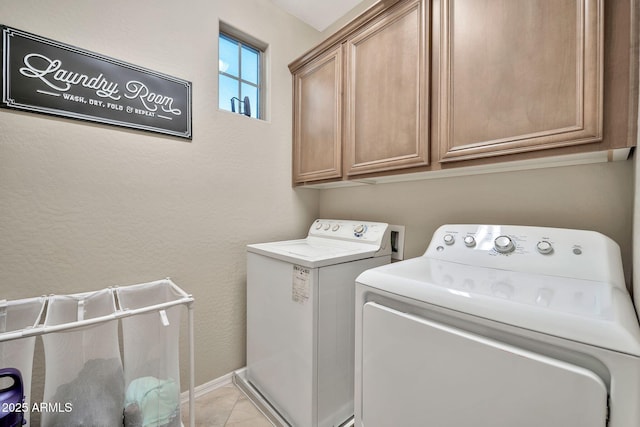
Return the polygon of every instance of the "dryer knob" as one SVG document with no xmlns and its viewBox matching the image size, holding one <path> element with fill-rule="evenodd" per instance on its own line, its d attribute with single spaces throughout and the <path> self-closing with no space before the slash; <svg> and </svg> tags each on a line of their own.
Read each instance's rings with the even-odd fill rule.
<svg viewBox="0 0 640 427">
<path fill-rule="evenodd" d="M 365 229 L 365 226 L 363 225 L 359 225 L 354 228 L 354 232 L 358 234 L 363 233 Z"/>
<path fill-rule="evenodd" d="M 507 236 L 502 235 L 498 237 L 494 240 L 494 246 L 497 252 L 506 254 L 515 251 L 515 246 L 512 240 Z"/>
<path fill-rule="evenodd" d="M 454 236 L 450 234 L 446 234 L 443 238 L 444 241 L 446 245 L 452 245 L 455 241 L 455 240 Z"/>
<path fill-rule="evenodd" d="M 550 254 L 553 250 L 553 246 L 547 241 L 541 241 L 537 243 L 536 247 L 537 251 L 541 254 Z"/>
</svg>

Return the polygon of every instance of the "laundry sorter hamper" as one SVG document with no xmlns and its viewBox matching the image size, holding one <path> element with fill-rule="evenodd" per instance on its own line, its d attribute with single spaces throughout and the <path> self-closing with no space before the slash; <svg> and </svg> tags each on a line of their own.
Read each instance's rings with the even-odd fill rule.
<svg viewBox="0 0 640 427">
<path fill-rule="evenodd" d="M 42 335 L 45 357 L 45 380 L 43 401 L 39 406 L 42 427 L 160 427 L 180 426 L 180 380 L 179 347 L 180 309 L 188 307 L 189 395 L 189 427 L 195 427 L 194 383 L 195 379 L 193 315 L 193 298 L 169 279 L 69 295 L 58 295 L 11 302 L 0 301 L 0 399 L 13 399 L 17 405 L 23 394 L 29 402 L 35 336 Z M 0 427 L 18 427 L 28 420 L 28 411 L 7 413 L 4 421 L 0 416 Z M 119 348 L 122 337 L 125 369 Z M 20 408 L 32 408 L 23 404 Z M 41 319 L 46 309 L 43 324 Z"/>
<path fill-rule="evenodd" d="M 46 297 L 40 297 L 9 301 L 0 300 L 0 402 L 2 406 L 0 410 L 0 426 L 5 427 L 21 426 L 29 423 L 30 394 L 34 349 L 36 337 L 34 333 L 40 322 L 46 301 Z"/>
<path fill-rule="evenodd" d="M 169 280 L 163 280 L 141 284 L 114 288 L 122 313 L 138 313 L 134 315 L 123 317 L 122 323 L 125 386 L 124 427 L 181 427 L 180 408 L 180 382 L 179 339 L 181 323 L 182 302 L 191 297 Z M 190 412 L 190 419 L 194 418 Z"/>
<path fill-rule="evenodd" d="M 44 325 L 45 332 L 42 336 L 45 355 L 45 374 L 44 401 L 49 406 L 41 415 L 41 427 L 113 427 L 122 425 L 122 404 L 124 397 L 124 377 L 119 345 L 117 309 L 112 289 L 104 289 L 99 291 L 70 295 L 50 295 Z"/>
</svg>

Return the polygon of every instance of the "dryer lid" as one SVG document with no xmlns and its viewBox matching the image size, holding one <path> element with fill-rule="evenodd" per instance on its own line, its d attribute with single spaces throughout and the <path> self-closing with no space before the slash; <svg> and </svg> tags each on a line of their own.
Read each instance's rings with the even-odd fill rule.
<svg viewBox="0 0 640 427">
<path fill-rule="evenodd" d="M 530 330 L 616 351 L 640 356 L 640 329 L 633 305 L 626 289 L 604 282 L 519 272 L 462 264 L 424 256 L 366 271 L 355 280 L 360 284 L 427 303 Z"/>
</svg>

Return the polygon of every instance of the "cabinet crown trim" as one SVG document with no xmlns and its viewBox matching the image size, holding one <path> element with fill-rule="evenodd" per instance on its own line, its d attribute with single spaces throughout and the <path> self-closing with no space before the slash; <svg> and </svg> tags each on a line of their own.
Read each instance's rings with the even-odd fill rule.
<svg viewBox="0 0 640 427">
<path fill-rule="evenodd" d="M 404 0 L 381 0 L 374 4 L 357 17 L 342 27 L 322 42 L 306 52 L 301 56 L 293 61 L 288 65 L 290 72 L 293 73 L 310 61 L 337 45 L 342 43 L 351 35 L 368 22 L 375 19 L 379 16 L 387 11 L 390 7 Z"/>
</svg>

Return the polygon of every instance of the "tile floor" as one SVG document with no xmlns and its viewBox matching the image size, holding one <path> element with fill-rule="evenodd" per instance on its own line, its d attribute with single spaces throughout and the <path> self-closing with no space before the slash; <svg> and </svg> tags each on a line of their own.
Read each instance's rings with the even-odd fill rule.
<svg viewBox="0 0 640 427">
<path fill-rule="evenodd" d="M 234 384 L 229 384 L 218 388 L 196 399 L 195 406 L 196 419 L 195 424 L 196 427 L 273 427 L 273 425 Z M 184 426 L 188 427 L 188 404 L 184 404 L 181 409 Z"/>
</svg>

